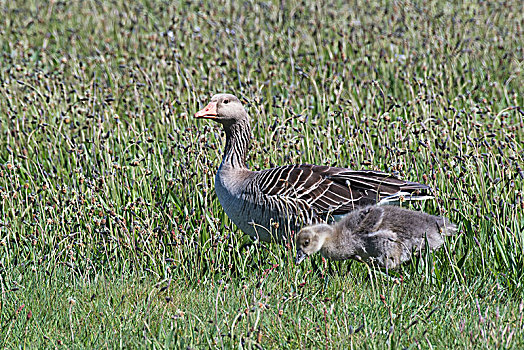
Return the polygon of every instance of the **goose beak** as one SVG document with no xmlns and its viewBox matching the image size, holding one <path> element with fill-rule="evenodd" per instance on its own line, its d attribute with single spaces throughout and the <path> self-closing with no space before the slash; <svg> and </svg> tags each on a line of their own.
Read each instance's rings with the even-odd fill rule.
<svg viewBox="0 0 524 350">
<path fill-rule="evenodd" d="M 217 114 L 217 103 L 215 102 L 210 102 L 205 108 L 194 114 L 195 118 L 197 118 L 216 119 L 218 115 Z"/>
<path fill-rule="evenodd" d="M 300 264 L 307 256 L 307 255 L 302 249 L 298 249 L 297 251 L 295 263 L 296 263 L 296 265 Z"/>
</svg>

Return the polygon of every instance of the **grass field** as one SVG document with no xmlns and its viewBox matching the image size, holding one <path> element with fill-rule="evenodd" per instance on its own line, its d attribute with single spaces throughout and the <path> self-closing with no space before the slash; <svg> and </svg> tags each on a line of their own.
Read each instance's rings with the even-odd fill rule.
<svg viewBox="0 0 524 350">
<path fill-rule="evenodd" d="M 52 1 L 0 1 L 0 347 L 5 348 L 41 347 L 88 348 L 144 347 L 205 348 L 524 348 L 524 201 L 523 19 L 521 1 L 495 2 L 380 1 L 362 2 L 222 2 Z M 252 120 L 254 139 L 248 162 L 252 170 L 298 162 L 382 170 L 434 187 L 436 199 L 414 206 L 431 214 L 445 215 L 460 225 L 460 234 L 447 240 L 444 249 L 404 267 L 393 280 L 368 270 L 363 264 L 345 262 L 328 271 L 328 264 L 316 256 L 321 272 L 312 272 L 311 260 L 295 267 L 292 246 L 263 245 L 240 249 L 247 240 L 228 219 L 214 195 L 214 175 L 221 159 L 224 138 L 218 126 L 192 117 L 217 92 L 231 92 L 243 98 Z"/>
</svg>

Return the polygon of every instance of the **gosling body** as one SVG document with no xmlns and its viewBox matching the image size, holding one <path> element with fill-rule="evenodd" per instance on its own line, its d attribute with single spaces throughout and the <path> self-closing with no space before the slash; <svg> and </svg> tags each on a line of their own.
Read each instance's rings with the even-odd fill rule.
<svg viewBox="0 0 524 350">
<path fill-rule="evenodd" d="M 418 254 L 425 249 L 426 241 L 430 250 L 438 249 L 444 242 L 442 235 L 453 235 L 458 228 L 446 218 L 430 215 L 425 213 L 392 206 L 367 206 L 351 212 L 340 221 L 332 225 L 320 224 L 304 227 L 297 236 L 297 252 L 296 263 L 298 264 L 308 256 L 317 252 L 327 259 L 336 260 L 353 259 L 375 265 L 382 268 L 393 269 L 410 260 L 413 254 Z"/>
</svg>

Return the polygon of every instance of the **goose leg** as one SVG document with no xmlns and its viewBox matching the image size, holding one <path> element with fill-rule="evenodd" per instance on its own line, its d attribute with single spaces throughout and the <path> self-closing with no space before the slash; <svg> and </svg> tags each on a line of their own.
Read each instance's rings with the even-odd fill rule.
<svg viewBox="0 0 524 350">
<path fill-rule="evenodd" d="M 319 276 L 323 276 L 322 275 L 321 271 L 315 261 L 317 259 L 311 258 L 310 257 L 312 269 L 313 273 Z"/>
<path fill-rule="evenodd" d="M 247 265 L 256 270 L 260 270 L 265 264 L 275 265 L 274 264 L 260 259 L 260 252 L 264 250 L 270 254 L 268 255 L 272 255 L 272 251 L 265 245 L 260 240 L 256 239 L 257 240 L 252 240 L 241 245 L 238 252 L 241 256 L 244 250 L 248 250 L 253 249 L 253 251 L 249 258 L 252 261 Z"/>
<path fill-rule="evenodd" d="M 386 268 L 382 268 L 374 264 L 370 264 L 371 269 L 376 273 L 377 273 L 388 281 L 397 283 L 398 281 L 399 283 L 399 278 L 395 276 L 397 274 L 394 270 Z"/>
<path fill-rule="evenodd" d="M 353 263 L 353 260 L 348 260 L 346 266 L 346 271 L 344 275 L 348 275 L 351 267 Z"/>
</svg>

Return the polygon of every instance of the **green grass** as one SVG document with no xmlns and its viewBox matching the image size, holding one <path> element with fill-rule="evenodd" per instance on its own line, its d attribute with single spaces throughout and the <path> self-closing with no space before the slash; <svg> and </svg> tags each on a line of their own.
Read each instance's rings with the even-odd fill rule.
<svg viewBox="0 0 524 350">
<path fill-rule="evenodd" d="M 520 2 L 354 2 L 264 2 L 180 3 L 119 1 L 68 2 L 0 1 L 0 216 L 0 344 L 3 348 L 28 347 L 143 347 L 381 348 L 523 348 L 524 244 L 524 118 L 522 90 L 523 24 Z M 414 206 L 429 213 L 445 215 L 460 225 L 460 235 L 447 239 L 445 249 L 403 268 L 395 282 L 367 270 L 366 265 L 344 262 L 329 274 L 327 264 L 317 257 L 322 273 L 312 273 L 310 261 L 296 268 L 291 246 L 270 245 L 240 249 L 247 240 L 227 218 L 213 193 L 214 174 L 221 159 L 223 136 L 218 126 L 191 118 L 215 93 L 228 91 L 242 97 L 252 119 L 254 138 L 248 162 L 252 169 L 299 162 L 390 171 L 405 179 L 427 183 L 435 189 L 436 200 Z"/>
</svg>

